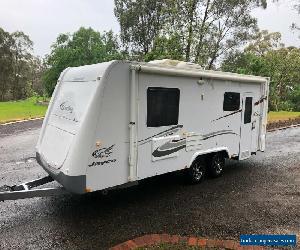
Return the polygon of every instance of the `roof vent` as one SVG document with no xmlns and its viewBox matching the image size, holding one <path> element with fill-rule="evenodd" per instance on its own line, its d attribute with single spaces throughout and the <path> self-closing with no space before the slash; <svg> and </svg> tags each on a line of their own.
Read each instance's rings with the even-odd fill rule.
<svg viewBox="0 0 300 250">
<path fill-rule="evenodd" d="M 167 59 L 164 59 L 160 60 L 155 60 L 148 62 L 151 64 L 155 64 L 161 66 L 171 66 L 179 68 L 188 69 L 196 69 L 200 70 L 203 69 L 199 64 L 191 63 L 192 62 L 187 62 L 176 60 Z"/>
<path fill-rule="evenodd" d="M 179 62 L 176 67 L 180 68 L 191 69 L 204 69 L 198 64 L 197 64 L 189 62 L 185 62 L 181 61 L 183 62 Z"/>
</svg>

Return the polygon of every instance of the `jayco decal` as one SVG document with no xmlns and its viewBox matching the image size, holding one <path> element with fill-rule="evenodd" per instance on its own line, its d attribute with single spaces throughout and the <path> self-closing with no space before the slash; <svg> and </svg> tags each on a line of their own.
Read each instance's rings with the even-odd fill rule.
<svg viewBox="0 0 300 250">
<path fill-rule="evenodd" d="M 88 165 L 89 167 L 98 166 L 102 166 L 102 165 L 114 162 L 116 162 L 116 159 L 112 159 L 114 160 L 108 160 L 100 162 L 93 162 L 92 164 Z"/>
<path fill-rule="evenodd" d="M 97 166 L 101 166 L 110 163 L 116 162 L 116 159 L 108 159 L 106 158 L 110 157 L 113 152 L 113 147 L 114 149 L 115 144 L 112 145 L 108 147 L 102 148 L 95 150 L 92 154 L 93 157 L 99 161 L 94 161 L 93 163 L 88 165 L 90 167 Z M 100 160 L 104 159 L 103 160 L 103 161 Z"/>
<path fill-rule="evenodd" d="M 103 148 L 99 149 L 94 151 L 92 154 L 93 157 L 96 158 L 105 158 L 109 157 L 112 153 L 113 147 L 116 145 L 114 144 L 109 147 L 105 148 Z"/>
</svg>

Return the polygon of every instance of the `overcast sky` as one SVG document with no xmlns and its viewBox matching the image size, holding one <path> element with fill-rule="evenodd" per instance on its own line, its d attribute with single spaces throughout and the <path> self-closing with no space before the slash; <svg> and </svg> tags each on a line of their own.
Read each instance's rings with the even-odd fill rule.
<svg viewBox="0 0 300 250">
<path fill-rule="evenodd" d="M 22 31 L 29 35 L 34 44 L 34 50 L 35 54 L 42 56 L 50 52 L 50 48 L 59 33 L 72 32 L 76 31 L 80 26 L 90 27 L 101 32 L 102 31 L 111 29 L 117 33 L 119 30 L 119 26 L 113 12 L 114 4 L 114 0 L 0 0 L 0 27 L 7 31 L 12 32 L 18 30 Z M 274 4 L 270 0 L 267 10 L 255 10 L 253 14 L 258 18 L 259 27 L 262 29 L 267 29 L 271 31 L 278 31 L 282 33 L 283 37 L 283 42 L 287 45 L 293 45 L 298 47 L 300 40 L 297 34 L 293 34 L 290 29 L 291 22 L 296 22 L 300 23 L 300 16 L 293 11 L 290 3 L 286 0 L 281 0 L 281 3 Z"/>
</svg>

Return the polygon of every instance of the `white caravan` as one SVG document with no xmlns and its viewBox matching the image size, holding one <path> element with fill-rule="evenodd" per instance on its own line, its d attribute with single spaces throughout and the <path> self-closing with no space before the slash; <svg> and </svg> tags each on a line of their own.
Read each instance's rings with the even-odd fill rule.
<svg viewBox="0 0 300 250">
<path fill-rule="evenodd" d="M 69 68 L 62 72 L 52 97 L 42 128 L 36 149 L 37 160 L 53 179 L 59 182 L 68 192 L 83 193 L 106 189 L 135 182 L 150 177 L 184 169 L 192 182 L 200 182 L 206 170 L 213 177 L 219 176 L 222 172 L 226 158 L 241 160 L 246 159 L 258 151 L 264 151 L 265 147 L 269 78 L 228 73 L 217 71 L 203 70 L 195 65 L 181 62 L 174 66 L 166 65 L 157 61 L 150 63 L 141 63 L 125 61 L 112 61 L 93 65 Z"/>
</svg>

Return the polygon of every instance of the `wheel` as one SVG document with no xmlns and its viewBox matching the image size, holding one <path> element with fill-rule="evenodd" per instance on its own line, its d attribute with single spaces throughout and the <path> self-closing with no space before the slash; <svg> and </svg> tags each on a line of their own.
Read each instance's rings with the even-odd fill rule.
<svg viewBox="0 0 300 250">
<path fill-rule="evenodd" d="M 206 170 L 206 168 L 205 161 L 201 159 L 196 159 L 191 166 L 187 171 L 187 175 L 189 183 L 195 184 L 199 183 L 203 180 Z"/>
<path fill-rule="evenodd" d="M 223 153 L 216 153 L 209 159 L 208 166 L 208 172 L 209 176 L 214 177 L 214 178 L 219 177 L 222 173 L 225 166 L 225 158 Z"/>
</svg>

